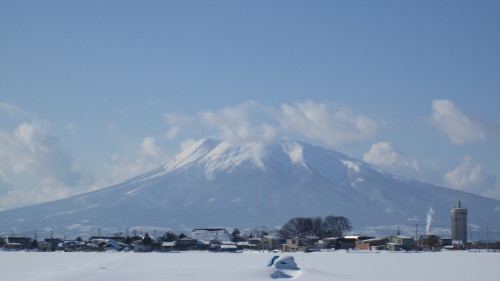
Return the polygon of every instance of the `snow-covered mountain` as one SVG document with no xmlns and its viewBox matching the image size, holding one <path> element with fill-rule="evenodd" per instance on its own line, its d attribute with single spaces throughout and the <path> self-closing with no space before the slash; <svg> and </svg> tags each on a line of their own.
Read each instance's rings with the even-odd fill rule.
<svg viewBox="0 0 500 281">
<path fill-rule="evenodd" d="M 162 166 L 120 184 L 96 191 L 46 203 L 0 212 L 0 232 L 10 232 L 11 228 L 19 232 L 47 228 L 70 232 L 83 231 L 100 228 L 115 229 L 122 231 L 126 228 L 136 226 L 178 229 L 189 227 L 223 226 L 245 228 L 260 225 L 271 227 L 280 226 L 291 218 L 299 216 L 312 216 L 343 215 L 351 220 L 355 229 L 360 231 L 372 227 L 401 225 L 415 229 L 415 223 L 425 229 L 427 211 L 432 207 L 434 211 L 432 226 L 437 229 L 450 229 L 450 209 L 460 200 L 463 206 L 469 209 L 469 223 L 478 227 L 497 225 L 500 218 L 500 201 L 378 172 L 365 163 L 335 151 L 296 141 L 287 141 L 265 145 L 257 143 L 236 144 L 209 138 L 199 141 Z"/>
</svg>

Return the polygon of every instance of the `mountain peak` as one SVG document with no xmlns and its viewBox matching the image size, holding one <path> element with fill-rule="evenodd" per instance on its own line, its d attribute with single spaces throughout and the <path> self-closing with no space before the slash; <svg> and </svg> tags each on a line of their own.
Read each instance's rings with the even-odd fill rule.
<svg viewBox="0 0 500 281">
<path fill-rule="evenodd" d="M 436 212 L 432 223 L 437 227 L 449 229 L 449 209 L 459 200 L 466 203 L 470 209 L 475 209 L 470 218 L 476 225 L 487 225 L 498 220 L 500 201 L 415 181 L 402 180 L 390 175 L 377 172 L 361 161 L 335 151 L 292 140 L 285 140 L 278 142 L 254 142 L 238 143 L 207 138 L 192 144 L 163 166 L 123 183 L 100 190 L 60 200 L 18 209 L 0 212 L 0 229 L 20 228 L 33 229 L 57 225 L 63 228 L 77 226 L 82 229 L 105 227 L 141 226 L 162 227 L 202 227 L 219 225 L 245 227 L 258 225 L 277 226 L 296 216 L 312 216 L 343 215 L 349 218 L 357 228 L 407 224 L 409 220 L 424 219 L 430 205 Z"/>
<path fill-rule="evenodd" d="M 182 151 L 175 157 L 154 173 L 153 177 L 160 176 L 175 171 L 180 171 L 194 167 L 208 178 L 212 178 L 213 174 L 219 171 L 231 171 L 239 166 L 244 165 L 249 168 L 257 168 L 263 170 L 273 163 L 278 162 L 286 166 L 298 166 L 304 168 L 310 172 L 314 171 L 336 181 L 340 179 L 345 180 L 346 168 L 351 169 L 355 167 L 355 172 L 360 172 L 359 165 L 363 165 L 357 160 L 353 159 L 341 153 L 293 140 L 283 140 L 279 142 L 238 142 L 224 141 L 213 138 L 204 138 L 194 143 Z"/>
<path fill-rule="evenodd" d="M 216 147 L 221 143 L 221 141 L 213 138 L 204 138 L 196 142 L 182 151 L 170 161 L 163 166 L 163 172 L 167 173 L 181 167 L 189 165 L 199 160 L 205 156 Z"/>
</svg>

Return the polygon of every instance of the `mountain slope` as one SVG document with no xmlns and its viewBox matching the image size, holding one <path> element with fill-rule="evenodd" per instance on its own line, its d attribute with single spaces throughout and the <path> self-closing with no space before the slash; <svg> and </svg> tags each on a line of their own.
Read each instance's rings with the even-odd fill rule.
<svg viewBox="0 0 500 281">
<path fill-rule="evenodd" d="M 185 227 L 223 226 L 250 227 L 261 225 L 272 227 L 281 225 L 289 219 L 298 216 L 311 216 L 342 215 L 349 218 L 356 229 L 389 225 L 412 226 L 416 223 L 426 225 L 425 216 L 431 206 L 435 212 L 433 226 L 448 229 L 450 222 L 450 210 L 459 199 L 469 211 L 469 222 L 479 226 L 495 225 L 500 217 L 500 201 L 463 192 L 379 173 L 363 162 L 334 151 L 295 141 L 286 141 L 266 146 L 255 143 L 237 145 L 213 139 L 202 139 L 164 165 L 120 184 L 96 191 L 64 199 L 22 208 L 0 212 L 0 232 L 7 232 L 11 229 L 26 231 L 49 227 L 63 231 L 84 231 L 104 227 L 123 231 L 125 227 L 143 226 L 178 229 Z"/>
</svg>

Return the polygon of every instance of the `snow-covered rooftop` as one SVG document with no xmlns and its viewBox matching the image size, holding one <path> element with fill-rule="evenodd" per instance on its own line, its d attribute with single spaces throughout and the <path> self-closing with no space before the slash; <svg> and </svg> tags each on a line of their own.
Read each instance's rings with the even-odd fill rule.
<svg viewBox="0 0 500 281">
<path fill-rule="evenodd" d="M 191 235 L 191 238 L 195 239 L 206 244 L 207 244 L 212 240 L 217 240 L 223 242 L 230 242 L 233 238 L 231 234 L 224 228 L 205 228 L 201 229 L 194 229 Z"/>
<path fill-rule="evenodd" d="M 171 247 L 176 246 L 177 242 L 176 241 L 173 241 L 169 242 L 164 242 L 160 245 L 163 247 Z"/>
</svg>

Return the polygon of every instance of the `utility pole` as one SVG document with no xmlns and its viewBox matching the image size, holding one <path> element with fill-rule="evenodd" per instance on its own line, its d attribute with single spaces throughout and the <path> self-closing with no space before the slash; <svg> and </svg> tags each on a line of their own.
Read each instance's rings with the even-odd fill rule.
<svg viewBox="0 0 500 281">
<path fill-rule="evenodd" d="M 486 240 L 487 248 L 487 252 L 489 252 L 489 228 L 487 225 L 486 230 Z"/>
<path fill-rule="evenodd" d="M 418 224 L 415 224 L 415 238 L 416 242 L 418 240 L 418 246 L 420 246 L 420 239 L 418 239 L 418 228 Z"/>
</svg>

